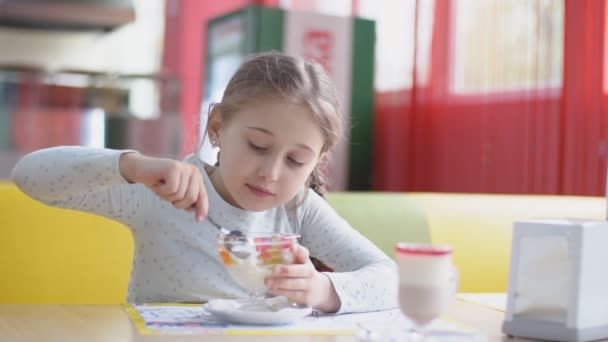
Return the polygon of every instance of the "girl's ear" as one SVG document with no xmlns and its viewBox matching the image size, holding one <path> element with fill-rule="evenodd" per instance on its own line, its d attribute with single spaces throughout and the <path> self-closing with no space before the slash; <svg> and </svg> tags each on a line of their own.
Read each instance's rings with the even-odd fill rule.
<svg viewBox="0 0 608 342">
<path fill-rule="evenodd" d="M 317 160 L 317 164 L 316 162 L 315 168 L 318 167 L 324 167 L 327 162 L 327 151 L 323 152 L 321 152 L 318 159 Z"/>
<path fill-rule="evenodd" d="M 219 143 L 220 132 L 222 127 L 222 116 L 220 110 L 216 108 L 213 108 L 209 116 L 208 127 L 207 125 L 209 139 L 210 139 L 212 143 Z"/>
<path fill-rule="evenodd" d="M 319 157 L 318 159 L 318 163 L 321 163 L 326 161 L 326 159 L 325 159 L 327 156 L 327 151 L 323 152 L 321 152 Z"/>
</svg>

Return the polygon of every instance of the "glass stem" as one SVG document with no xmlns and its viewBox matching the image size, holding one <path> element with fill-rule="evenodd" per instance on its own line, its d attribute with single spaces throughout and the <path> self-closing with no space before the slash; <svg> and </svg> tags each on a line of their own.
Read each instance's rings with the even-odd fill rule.
<svg viewBox="0 0 608 342">
<path fill-rule="evenodd" d="M 414 325 L 410 330 L 408 341 L 424 341 L 425 339 L 426 331 L 426 327 L 424 326 L 418 325 Z"/>
</svg>

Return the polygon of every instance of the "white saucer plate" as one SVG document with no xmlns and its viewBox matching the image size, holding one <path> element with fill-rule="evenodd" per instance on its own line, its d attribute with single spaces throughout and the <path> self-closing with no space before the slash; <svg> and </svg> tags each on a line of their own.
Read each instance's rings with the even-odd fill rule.
<svg viewBox="0 0 608 342">
<path fill-rule="evenodd" d="M 223 299 L 216 299 L 210 301 L 204 305 L 204 308 L 218 319 L 226 323 L 256 325 L 283 325 L 292 323 L 312 313 L 312 307 L 295 307 L 289 306 L 277 309 L 273 309 L 266 304 L 264 300 L 256 299 L 231 300 Z"/>
</svg>

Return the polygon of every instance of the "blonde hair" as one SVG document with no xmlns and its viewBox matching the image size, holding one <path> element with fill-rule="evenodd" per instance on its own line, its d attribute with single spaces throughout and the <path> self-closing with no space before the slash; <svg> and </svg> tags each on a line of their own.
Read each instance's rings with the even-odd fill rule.
<svg viewBox="0 0 608 342">
<path fill-rule="evenodd" d="M 340 103 L 336 92 L 326 72 L 319 64 L 274 51 L 252 55 L 243 62 L 230 80 L 224 92 L 222 102 L 210 105 L 209 116 L 218 109 L 224 120 L 228 120 L 244 106 L 256 100 L 267 99 L 291 102 L 309 109 L 320 128 L 324 139 L 324 143 L 321 153 L 327 152 L 341 140 L 343 129 L 343 119 L 340 109 Z M 326 193 L 326 180 L 323 170 L 325 160 L 320 160 L 315 167 L 307 182 L 309 187 L 322 196 Z"/>
</svg>

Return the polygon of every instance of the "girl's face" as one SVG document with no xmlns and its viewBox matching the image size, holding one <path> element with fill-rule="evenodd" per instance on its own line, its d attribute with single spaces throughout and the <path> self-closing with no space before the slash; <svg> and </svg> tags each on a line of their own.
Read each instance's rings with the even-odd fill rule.
<svg viewBox="0 0 608 342">
<path fill-rule="evenodd" d="M 306 107 L 279 101 L 268 100 L 255 103 L 233 114 L 229 121 L 222 120 L 221 113 L 212 117 L 209 124 L 209 132 L 216 137 L 221 150 L 219 167 L 211 177 L 220 195 L 233 206 L 252 211 L 262 211 L 284 204 L 293 198 L 303 186 L 319 160 L 324 141 L 320 127 L 314 120 L 312 114 Z"/>
</svg>

